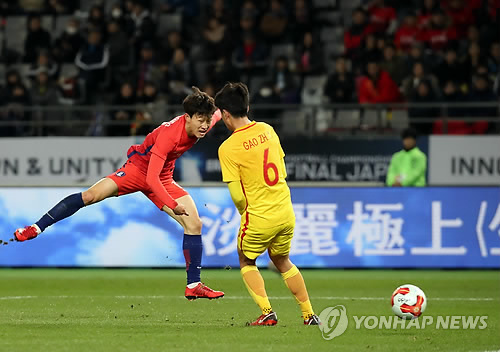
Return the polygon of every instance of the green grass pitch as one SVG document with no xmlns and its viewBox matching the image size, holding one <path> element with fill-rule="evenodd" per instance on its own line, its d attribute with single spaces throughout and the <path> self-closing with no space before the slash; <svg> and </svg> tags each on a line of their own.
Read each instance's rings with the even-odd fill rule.
<svg viewBox="0 0 500 352">
<path fill-rule="evenodd" d="M 214 301 L 200 300 L 190 302 L 183 298 L 185 272 L 181 270 L 126 269 L 122 270 L 82 269 L 0 269 L 0 351 L 72 351 L 288 351 L 498 351 L 500 347 L 500 276 L 498 271 L 308 270 L 303 272 L 316 313 L 327 307 L 343 304 L 346 308 L 350 323 L 344 334 L 328 341 L 324 340 L 318 327 L 303 327 L 298 307 L 277 273 L 262 270 L 273 308 L 278 313 L 279 325 L 274 327 L 246 327 L 245 322 L 256 318 L 260 313 L 246 291 L 238 270 L 203 270 L 203 279 L 209 286 L 225 291 L 226 297 Z M 389 301 L 393 290 L 403 283 L 412 283 L 424 289 L 428 299 L 426 315 L 488 316 L 486 329 L 446 330 L 428 326 L 423 329 L 356 329 L 352 316 L 392 316 Z"/>
</svg>

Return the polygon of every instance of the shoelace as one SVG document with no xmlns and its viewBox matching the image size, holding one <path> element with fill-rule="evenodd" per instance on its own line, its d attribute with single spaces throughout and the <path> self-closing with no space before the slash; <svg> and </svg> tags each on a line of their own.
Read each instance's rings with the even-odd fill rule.
<svg viewBox="0 0 500 352">
<path fill-rule="evenodd" d="M 200 287 L 199 286 L 199 290 L 203 291 L 212 292 L 214 291 L 202 283 Z"/>
</svg>

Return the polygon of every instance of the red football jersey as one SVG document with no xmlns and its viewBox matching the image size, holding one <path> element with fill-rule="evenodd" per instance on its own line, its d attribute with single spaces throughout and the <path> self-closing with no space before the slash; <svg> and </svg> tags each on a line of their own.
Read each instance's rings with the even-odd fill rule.
<svg viewBox="0 0 500 352">
<path fill-rule="evenodd" d="M 142 144 L 136 145 L 132 145 L 127 152 L 127 156 L 131 162 L 141 170 L 146 176 L 152 152 L 164 160 L 163 168 L 159 176 L 161 179 L 172 178 L 175 162 L 179 157 L 193 146 L 198 140 L 198 138 L 188 136 L 185 128 L 186 118 L 186 114 L 175 117 L 170 121 L 163 123 L 146 136 Z M 209 130 L 222 118 L 219 110 L 217 110 L 212 117 L 211 124 Z"/>
</svg>

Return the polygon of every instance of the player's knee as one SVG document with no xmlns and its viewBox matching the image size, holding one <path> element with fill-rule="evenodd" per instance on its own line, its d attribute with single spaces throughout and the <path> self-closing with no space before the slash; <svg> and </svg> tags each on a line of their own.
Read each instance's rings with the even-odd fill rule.
<svg viewBox="0 0 500 352">
<path fill-rule="evenodd" d="M 82 192 L 82 199 L 85 205 L 89 205 L 95 203 L 97 198 L 95 194 L 95 193 L 90 190 L 89 190 Z"/>
<path fill-rule="evenodd" d="M 293 265 L 290 260 L 288 255 L 282 256 L 284 255 L 270 255 L 270 258 L 273 263 L 280 272 L 284 272 L 290 269 Z"/>
<path fill-rule="evenodd" d="M 202 224 L 203 226 L 201 219 L 197 216 L 188 221 L 185 226 L 186 227 L 185 230 L 190 234 L 201 234 L 202 228 Z"/>
</svg>

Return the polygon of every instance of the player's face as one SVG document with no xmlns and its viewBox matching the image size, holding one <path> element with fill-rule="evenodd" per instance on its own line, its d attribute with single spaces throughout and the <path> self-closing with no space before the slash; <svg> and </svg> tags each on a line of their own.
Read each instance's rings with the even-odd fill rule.
<svg viewBox="0 0 500 352">
<path fill-rule="evenodd" d="M 211 121 L 211 116 L 204 115 L 196 113 L 192 117 L 188 118 L 187 123 L 188 121 L 186 128 L 188 135 L 193 136 L 197 138 L 202 138 L 205 136 L 209 129 Z"/>
</svg>

